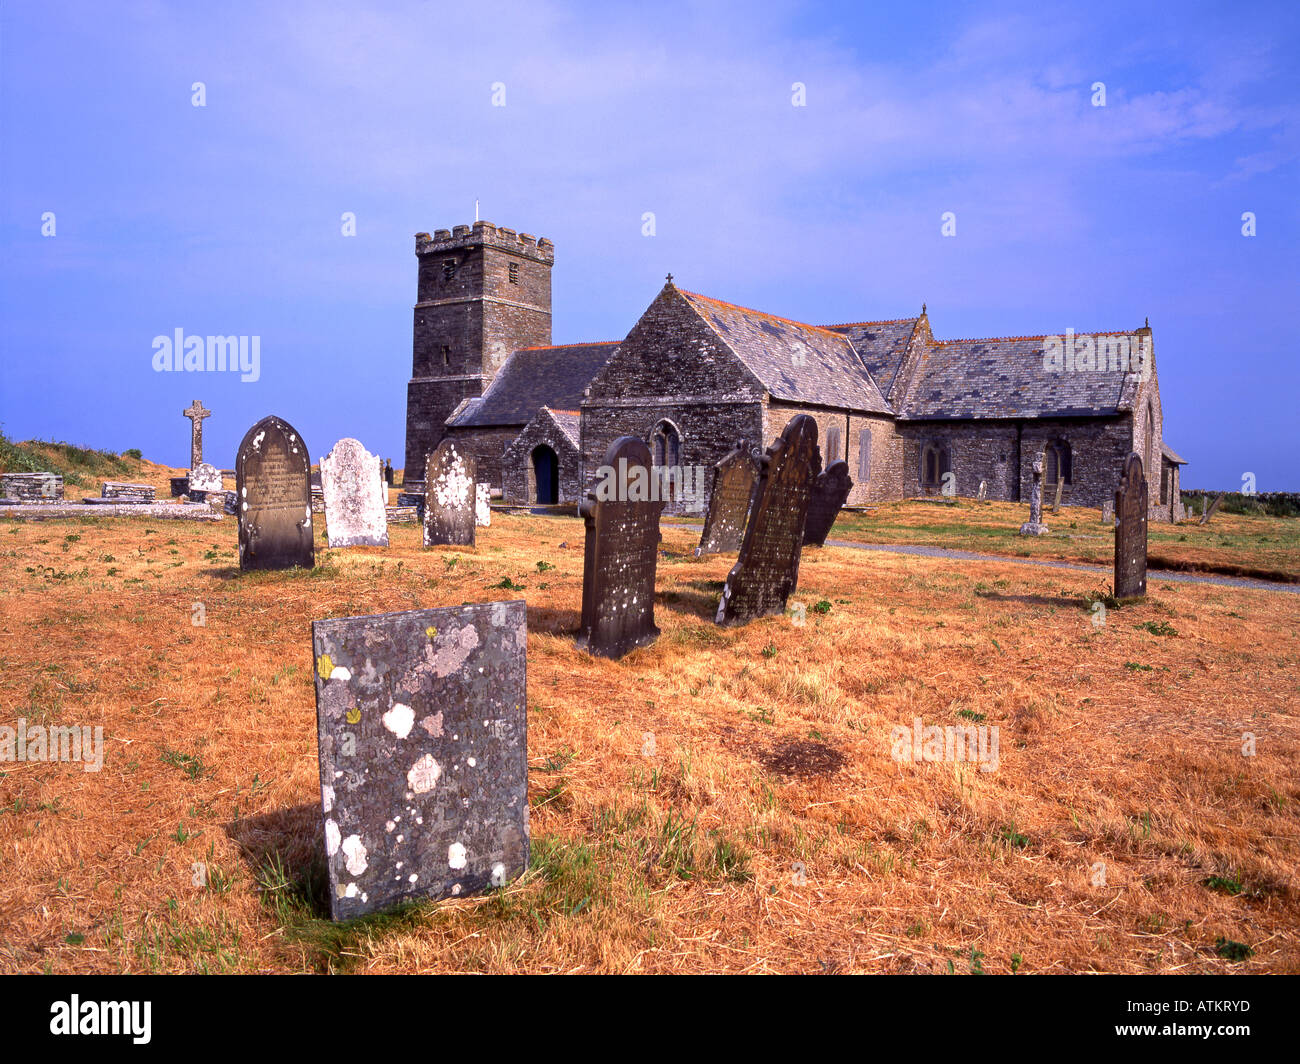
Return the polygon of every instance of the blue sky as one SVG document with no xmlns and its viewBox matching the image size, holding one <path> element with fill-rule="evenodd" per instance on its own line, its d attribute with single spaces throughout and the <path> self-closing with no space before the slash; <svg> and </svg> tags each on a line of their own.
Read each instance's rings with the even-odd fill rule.
<svg viewBox="0 0 1300 1064">
<path fill-rule="evenodd" d="M 672 272 L 682 287 L 814 324 L 911 316 L 926 302 L 938 338 L 1153 327 L 1168 443 L 1190 460 L 1183 486 L 1236 488 L 1249 470 L 1262 490 L 1300 490 L 1294 463 L 1298 362 L 1287 323 L 1300 302 L 1300 7 L 1294 4 L 730 4 L 128 3 L 6 3 L 0 10 L 0 423 L 11 438 L 54 438 L 186 464 L 190 425 L 179 413 L 196 396 L 215 412 L 205 423 L 206 457 L 228 469 L 246 427 L 274 412 L 302 432 L 316 460 L 344 435 L 401 464 L 415 284 L 414 233 L 472 221 L 476 196 L 484 219 L 554 240 L 554 341 L 621 339 Z M 152 339 L 181 327 L 186 333 L 260 336 L 261 377 L 154 372 Z M 940 236 L 943 212 L 956 213 L 956 236 Z M 192 106 L 192 83 L 204 82 L 207 106 Z M 1245 211 L 1255 212 L 1257 236 L 1241 235 Z M 1106 84 L 1106 107 L 1091 105 L 1095 81 Z M 655 212 L 656 235 L 642 236 L 643 212 Z M 793 83 L 806 85 L 806 107 L 792 106 Z M 340 233 L 346 211 L 356 214 L 356 236 Z M 505 107 L 491 105 L 494 82 L 505 84 Z M 55 213 L 55 236 L 42 236 L 43 213 Z"/>
</svg>

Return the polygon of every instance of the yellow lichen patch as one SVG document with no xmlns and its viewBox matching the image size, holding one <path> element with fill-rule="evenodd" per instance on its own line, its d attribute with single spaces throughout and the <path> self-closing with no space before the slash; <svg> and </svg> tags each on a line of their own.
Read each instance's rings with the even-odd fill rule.
<svg viewBox="0 0 1300 1064">
<path fill-rule="evenodd" d="M 434 626 L 430 626 L 426 628 L 426 633 L 427 637 L 431 640 L 435 638 L 437 634 L 437 628 Z"/>
<path fill-rule="evenodd" d="M 350 709 L 346 715 L 346 719 L 349 724 L 356 724 L 360 722 L 361 718 L 361 710 L 355 707 Z"/>
<path fill-rule="evenodd" d="M 329 679 L 334 667 L 331 659 L 329 655 L 325 654 L 318 659 L 317 666 L 318 672 L 322 679 Z"/>
</svg>

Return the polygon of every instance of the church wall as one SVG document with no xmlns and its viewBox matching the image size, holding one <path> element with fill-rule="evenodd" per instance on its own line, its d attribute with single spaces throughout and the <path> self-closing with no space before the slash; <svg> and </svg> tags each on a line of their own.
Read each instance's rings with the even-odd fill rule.
<svg viewBox="0 0 1300 1064">
<path fill-rule="evenodd" d="M 817 421 L 819 446 L 823 460 L 823 468 L 838 460 L 847 461 L 853 485 L 845 505 L 854 506 L 901 497 L 901 466 L 902 442 L 892 418 L 880 415 L 871 416 L 804 406 L 772 400 L 766 408 L 763 447 L 771 445 L 796 415 L 805 414 Z M 861 433 L 865 428 L 871 439 L 868 449 L 869 475 L 864 481 L 861 475 Z M 839 427 L 840 442 L 837 453 L 831 457 L 827 452 L 830 428 Z"/>
<path fill-rule="evenodd" d="M 505 448 L 516 438 L 523 426 L 516 426 L 481 428 L 450 428 L 447 433 L 465 453 L 474 457 L 476 462 L 476 482 L 487 482 L 492 488 L 502 488 L 502 455 Z"/>
</svg>

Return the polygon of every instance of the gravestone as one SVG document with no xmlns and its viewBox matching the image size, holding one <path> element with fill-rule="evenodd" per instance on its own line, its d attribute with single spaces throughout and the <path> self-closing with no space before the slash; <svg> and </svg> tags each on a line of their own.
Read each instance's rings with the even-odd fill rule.
<svg viewBox="0 0 1300 1064">
<path fill-rule="evenodd" d="M 978 487 L 977 497 L 977 501 L 982 503 L 986 501 L 987 497 L 987 481 L 981 480 Z"/>
<path fill-rule="evenodd" d="M 427 459 L 423 542 L 425 547 L 442 544 L 473 546 L 475 542 L 476 513 L 475 460 L 461 451 L 451 440 L 444 440 Z"/>
<path fill-rule="evenodd" d="M 529 857 L 526 718 L 526 607 L 524 601 L 500 602 L 323 620 L 312 623 L 322 811 L 331 917 L 346 920 L 417 898 L 461 896 L 505 884 L 525 870 Z"/>
<path fill-rule="evenodd" d="M 787 598 L 796 589 L 806 518 L 812 494 L 818 450 L 816 422 L 808 415 L 797 415 L 760 460 L 759 478 L 737 561 L 729 573 L 716 616 L 718 624 L 740 624 L 756 617 L 785 612 Z"/>
<path fill-rule="evenodd" d="M 695 554 L 696 558 L 706 554 L 738 551 L 744 532 L 759 471 L 758 453 L 741 439 L 735 447 L 715 465 L 703 532 Z"/>
<path fill-rule="evenodd" d="M 1063 484 L 1063 478 L 1058 474 L 1052 511 L 1055 514 L 1059 514 L 1062 500 Z"/>
<path fill-rule="evenodd" d="M 1203 511 L 1199 523 L 1200 525 L 1208 524 L 1217 512 L 1224 499 L 1225 495 L 1221 492 L 1210 504 L 1206 505 L 1206 500 L 1208 496 L 1203 496 Z"/>
<path fill-rule="evenodd" d="M 660 633 L 654 622 L 655 573 L 660 539 L 659 522 L 665 502 L 651 491 L 652 459 L 648 446 L 636 437 L 626 436 L 616 439 L 606 451 L 602 466 L 597 470 L 598 484 L 578 508 L 585 522 L 585 546 L 581 621 L 576 643 L 595 655 L 617 659 L 635 648 L 652 644 Z"/>
<path fill-rule="evenodd" d="M 211 411 L 205 409 L 200 401 L 196 399 L 192 403 L 190 407 L 182 411 L 183 416 L 191 420 L 192 425 L 191 434 L 191 458 L 189 466 L 192 471 L 203 463 L 203 448 L 202 444 L 203 432 L 202 421 L 211 415 Z"/>
<path fill-rule="evenodd" d="M 156 490 L 152 485 L 109 481 L 103 481 L 101 487 L 101 499 L 112 499 L 127 503 L 134 502 L 151 503 L 156 501 Z"/>
<path fill-rule="evenodd" d="M 1113 526 L 1115 522 L 1114 512 L 1114 504 L 1113 500 L 1104 500 L 1102 506 L 1102 515 L 1101 519 L 1103 524 L 1109 526 Z"/>
<path fill-rule="evenodd" d="M 1032 464 L 1033 488 L 1032 486 L 1030 520 L 1021 526 L 1019 534 L 1023 536 L 1028 535 L 1042 535 L 1048 532 L 1048 528 L 1042 521 L 1043 479 L 1043 470 L 1044 460 L 1041 454 L 1034 459 Z"/>
<path fill-rule="evenodd" d="M 823 546 L 839 513 L 843 506 L 853 485 L 846 462 L 837 460 L 815 478 L 805 524 L 803 540 L 804 545 Z"/>
<path fill-rule="evenodd" d="M 477 527 L 489 527 L 491 522 L 490 497 L 491 486 L 486 483 L 476 483 L 476 511 L 475 522 Z"/>
<path fill-rule="evenodd" d="M 1140 457 L 1134 452 L 1125 462 L 1119 487 L 1115 496 L 1115 510 L 1118 517 L 1114 549 L 1114 594 L 1117 599 L 1123 599 L 1144 596 L 1146 591 L 1148 512 L 1147 484 Z"/>
<path fill-rule="evenodd" d="M 241 570 L 281 569 L 299 566 L 311 569 L 314 563 L 314 539 L 309 486 L 310 458 L 304 442 L 293 427 L 276 416 L 267 416 L 248 430 L 238 449 L 236 463 L 236 490 L 239 514 L 239 557 Z"/>
<path fill-rule="evenodd" d="M 379 456 L 370 454 L 360 442 L 353 438 L 343 438 L 320 462 L 322 492 L 327 524 L 327 540 L 330 548 L 361 546 L 389 546 L 385 507 L 385 490 Z"/>
<path fill-rule="evenodd" d="M 200 463 L 190 470 L 188 480 L 188 493 L 192 497 L 198 493 L 203 493 L 219 491 L 223 490 L 223 478 L 220 470 L 208 463 Z"/>
</svg>

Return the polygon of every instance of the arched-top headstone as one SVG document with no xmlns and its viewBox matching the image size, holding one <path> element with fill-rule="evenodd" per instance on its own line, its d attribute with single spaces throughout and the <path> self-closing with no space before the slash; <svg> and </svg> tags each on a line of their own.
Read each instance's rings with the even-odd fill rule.
<svg viewBox="0 0 1300 1064">
<path fill-rule="evenodd" d="M 386 512 L 386 491 L 381 460 L 354 438 L 344 438 L 320 462 L 321 480 L 327 525 L 328 544 L 332 548 L 359 546 L 389 546 Z"/>
<path fill-rule="evenodd" d="M 808 415 L 798 415 L 787 425 L 781 437 L 770 446 L 760 462 L 759 481 L 737 561 L 729 573 L 716 619 L 719 624 L 741 624 L 755 617 L 785 612 L 787 598 L 796 588 L 806 519 L 818 462 L 817 425 Z"/>
<path fill-rule="evenodd" d="M 474 457 L 465 453 L 457 443 L 447 438 L 427 457 L 425 482 L 424 547 L 444 544 L 470 546 L 475 545 L 476 509 L 476 463 Z"/>
<path fill-rule="evenodd" d="M 653 615 L 656 567 L 659 545 L 659 519 L 665 504 L 652 487 L 652 458 L 648 445 L 637 437 L 623 436 L 612 442 L 597 473 L 596 487 L 579 507 L 586 526 L 582 612 L 577 642 L 593 654 L 617 659 L 635 648 L 653 643 L 659 634 Z"/>
<path fill-rule="evenodd" d="M 1117 518 L 1114 549 L 1114 594 L 1117 600 L 1144 596 L 1146 591 L 1148 501 L 1146 480 L 1141 459 L 1137 453 L 1131 453 L 1124 463 L 1120 484 L 1115 496 L 1115 510 Z"/>
<path fill-rule="evenodd" d="M 816 477 L 814 484 L 805 525 L 803 543 L 807 545 L 823 546 L 828 535 L 853 486 L 846 461 L 836 461 Z"/>
<path fill-rule="evenodd" d="M 304 441 L 293 427 L 276 416 L 267 416 L 250 428 L 241 442 L 236 457 L 236 491 L 239 522 L 239 556 L 241 570 L 280 569 L 298 566 L 309 568 L 314 565 L 314 532 L 312 520 L 310 490 L 310 457 Z"/>
<path fill-rule="evenodd" d="M 704 527 L 700 542 L 695 552 L 696 557 L 711 553 L 738 551 L 742 540 L 759 471 L 758 453 L 742 440 L 715 465 Z"/>
</svg>

